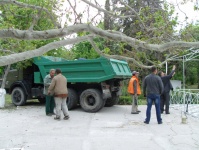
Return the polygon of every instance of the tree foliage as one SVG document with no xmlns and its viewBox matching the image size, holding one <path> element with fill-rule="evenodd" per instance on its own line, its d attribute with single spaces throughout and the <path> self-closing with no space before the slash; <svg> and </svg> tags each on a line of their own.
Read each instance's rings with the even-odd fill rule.
<svg viewBox="0 0 199 150">
<path fill-rule="evenodd" d="M 191 85 L 198 83 L 198 89 L 199 87 L 199 52 L 197 53 L 194 51 L 199 51 L 198 49 L 196 49 L 192 51 L 192 59 L 186 62 L 185 65 L 186 65 L 185 69 L 186 83 L 190 84 Z M 182 29 L 181 35 L 182 39 L 189 42 L 194 42 L 199 40 L 199 23 L 198 21 L 195 25 L 191 24 L 185 27 L 183 31 Z M 180 55 L 187 54 L 185 50 L 185 53 L 184 53 Z"/>
<path fill-rule="evenodd" d="M 66 45 L 75 44 L 83 42 L 89 47 L 88 41 L 91 44 L 93 49 L 102 55 L 108 57 L 120 59 L 124 59 L 141 68 L 149 68 L 153 65 L 157 65 L 162 66 L 170 56 L 179 54 L 187 48 L 193 48 L 197 49 L 199 46 L 199 41 L 189 42 L 180 38 L 175 33 L 174 27 L 177 23 L 177 18 L 173 17 L 173 7 L 161 1 L 143 0 L 145 1 L 121 0 L 112 0 L 106 1 L 107 7 L 104 7 L 98 0 L 94 1 L 83 0 L 79 1 L 75 0 L 71 1 L 71 0 L 64 1 L 66 5 L 59 4 L 55 0 L 41 1 L 32 0 L 28 2 L 24 0 L 0 0 L 1 12 L 1 19 L 0 38 L 2 39 L 5 50 L 9 50 L 15 46 L 19 49 L 15 54 L 1 54 L 5 56 L 0 57 L 0 62 L 1 66 L 32 58 L 33 57 L 43 55 L 50 51 L 55 50 L 53 53 L 60 54 L 56 52 L 59 48 L 64 49 Z M 59 17 L 65 18 L 65 25 L 61 25 Z M 74 36 L 74 34 L 78 34 L 82 32 L 89 33 L 82 36 Z M 65 12 L 59 13 L 58 19 L 55 12 L 60 12 L 60 10 L 66 10 Z M 103 45 L 98 43 L 95 39 L 102 39 Z M 107 17 L 105 22 L 103 22 L 103 14 Z M 11 40 L 16 42 L 5 42 Z M 104 24 L 104 27 L 97 25 Z M 16 13 L 12 12 L 17 9 Z M 81 9 L 77 7 L 81 5 Z M 20 44 L 24 42 L 27 44 Z"/>
<path fill-rule="evenodd" d="M 26 4 L 29 5 L 41 6 L 41 9 L 38 10 L 27 7 L 23 7 L 16 5 L 9 4 L 7 5 L 0 5 L 1 15 L 0 29 L 10 28 L 24 30 L 34 30 L 41 31 L 49 29 L 53 29 L 55 27 L 54 24 L 53 20 L 49 19 L 49 15 L 44 11 L 43 12 L 42 7 L 46 7 L 53 17 L 53 18 L 57 18 L 53 10 L 53 5 L 55 5 L 57 1 L 47 1 L 43 0 L 39 1 L 34 0 L 31 0 Z M 49 43 L 51 43 L 55 41 L 59 41 L 59 38 L 46 39 L 40 40 L 32 40 L 30 41 L 26 40 L 22 40 L 10 38 L 4 38 L 0 40 L 0 54 L 2 55 L 6 55 L 14 53 L 20 53 L 29 50 L 35 49 L 43 46 Z M 16 64 L 15 66 L 18 68 L 26 67 L 32 64 L 32 60 L 23 60 L 25 61 Z M 59 50 L 53 50 L 48 54 L 53 55 L 57 55 L 55 54 Z M 20 0 L 20 2 L 25 3 L 28 1 L 22 0 Z"/>
</svg>

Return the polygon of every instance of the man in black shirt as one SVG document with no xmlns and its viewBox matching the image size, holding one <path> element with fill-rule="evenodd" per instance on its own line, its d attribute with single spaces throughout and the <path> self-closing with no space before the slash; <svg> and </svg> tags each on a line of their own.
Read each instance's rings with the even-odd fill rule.
<svg viewBox="0 0 199 150">
<path fill-rule="evenodd" d="M 175 73 L 176 66 L 174 65 L 172 70 L 170 74 L 169 75 L 165 75 L 165 73 L 161 71 L 157 74 L 161 77 L 164 87 L 164 90 L 162 94 L 161 95 L 161 101 L 160 105 L 161 113 L 163 113 L 164 109 L 164 105 L 166 106 L 165 111 L 166 114 L 170 114 L 169 110 L 170 96 L 170 90 L 174 89 L 173 88 L 171 83 L 170 80 L 173 76 Z"/>
</svg>

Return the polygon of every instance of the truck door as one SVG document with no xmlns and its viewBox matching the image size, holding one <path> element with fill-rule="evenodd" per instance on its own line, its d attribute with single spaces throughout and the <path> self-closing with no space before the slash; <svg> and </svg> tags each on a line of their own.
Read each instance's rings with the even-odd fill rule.
<svg viewBox="0 0 199 150">
<path fill-rule="evenodd" d="M 17 69 L 13 69 L 9 71 L 8 75 L 7 75 L 5 88 L 8 89 L 9 89 L 12 84 L 18 80 L 19 80 L 19 71 Z"/>
</svg>

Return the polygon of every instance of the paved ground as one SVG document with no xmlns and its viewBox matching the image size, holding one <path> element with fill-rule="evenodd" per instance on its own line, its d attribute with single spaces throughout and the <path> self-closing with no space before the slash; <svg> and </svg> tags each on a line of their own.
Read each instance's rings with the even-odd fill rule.
<svg viewBox="0 0 199 150">
<path fill-rule="evenodd" d="M 149 125 L 144 124 L 146 106 L 139 106 L 141 113 L 137 115 L 130 114 L 130 106 L 116 106 L 109 108 L 103 108 L 99 113 L 89 113 L 83 112 L 80 108 L 70 111 L 70 120 L 66 121 L 64 120 L 56 121 L 51 117 L 44 116 L 44 106 L 39 106 L 29 105 L 27 106 L 19 107 L 16 109 L 0 109 L 0 149 L 20 148 L 26 150 L 62 150 L 66 149 L 71 150 L 129 150 L 127 149 L 143 150 L 199 150 L 199 120 L 189 117 L 186 124 L 181 124 L 181 112 L 177 110 L 171 109 L 171 114 L 169 115 L 162 114 L 163 121 L 163 125 L 158 125 L 156 121 L 155 111 L 153 105 L 152 117 Z"/>
</svg>

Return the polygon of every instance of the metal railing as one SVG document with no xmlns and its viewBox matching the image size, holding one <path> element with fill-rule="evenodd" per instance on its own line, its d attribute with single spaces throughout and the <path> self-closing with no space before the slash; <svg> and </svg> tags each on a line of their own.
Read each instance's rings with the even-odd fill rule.
<svg viewBox="0 0 199 150">
<path fill-rule="evenodd" d="M 172 91 L 170 95 L 171 95 L 170 104 L 170 106 L 176 109 L 180 109 L 183 112 L 187 114 L 197 118 L 199 119 L 199 89 L 177 89 L 179 90 Z"/>
</svg>

